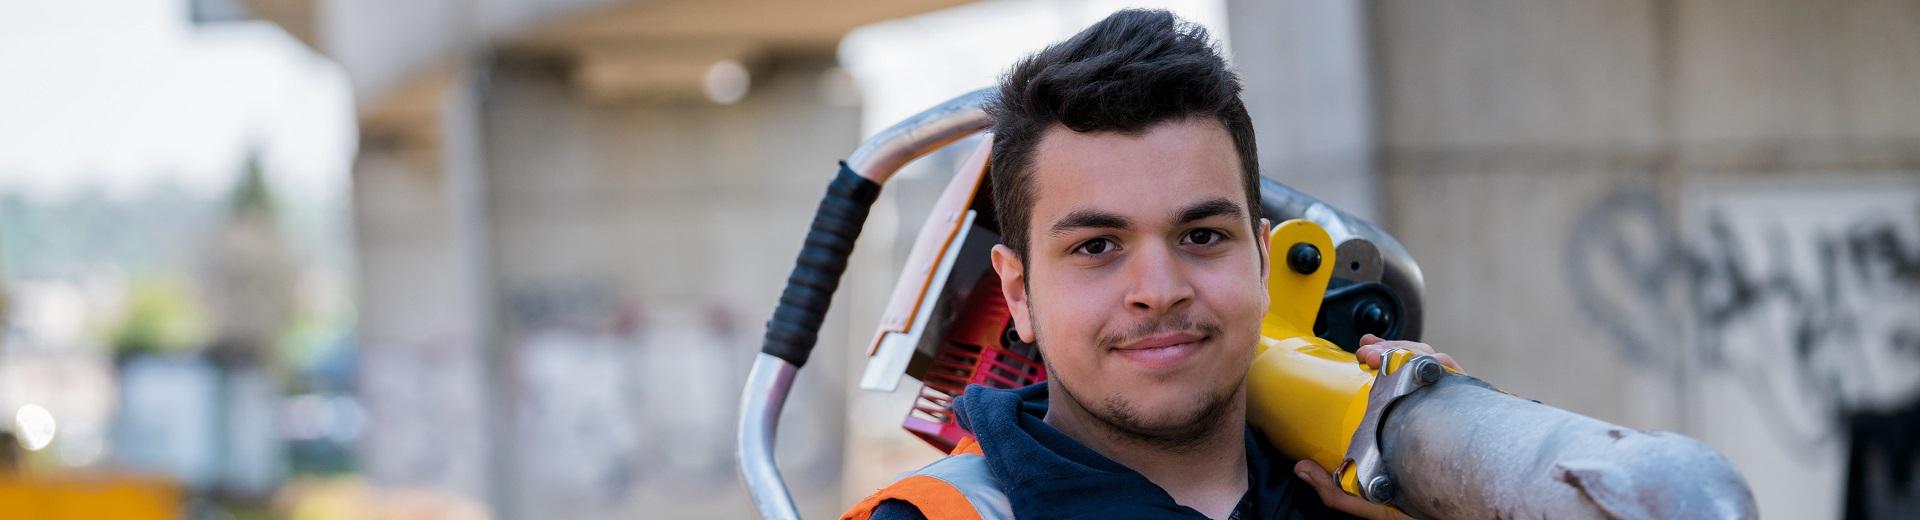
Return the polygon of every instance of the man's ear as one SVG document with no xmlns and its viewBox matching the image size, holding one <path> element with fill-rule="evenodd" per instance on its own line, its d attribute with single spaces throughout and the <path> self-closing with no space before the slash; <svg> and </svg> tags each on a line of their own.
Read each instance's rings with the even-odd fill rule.
<svg viewBox="0 0 1920 520">
<path fill-rule="evenodd" d="M 1004 244 L 997 244 L 991 251 L 992 266 L 999 277 L 1002 292 L 1014 322 L 1015 329 L 1021 341 L 1028 343 L 1036 343 L 1034 329 L 1029 311 L 1029 302 L 1026 286 L 1024 263 L 1016 252 Z"/>
<path fill-rule="evenodd" d="M 1261 285 L 1264 290 L 1260 291 L 1263 302 L 1261 306 L 1262 316 L 1266 314 L 1271 304 L 1271 296 L 1268 291 L 1264 289 L 1268 284 L 1271 271 L 1270 252 L 1270 238 L 1272 234 L 1271 221 L 1265 218 L 1261 218 L 1257 227 L 1259 232 L 1255 241 L 1257 245 Z"/>
<path fill-rule="evenodd" d="M 1270 237 L 1272 233 L 1271 222 L 1265 218 L 1260 218 L 1257 228 L 1259 232 L 1255 241 L 1257 245 L 1261 278 L 1264 283 L 1268 278 L 1271 266 L 1270 257 Z"/>
</svg>

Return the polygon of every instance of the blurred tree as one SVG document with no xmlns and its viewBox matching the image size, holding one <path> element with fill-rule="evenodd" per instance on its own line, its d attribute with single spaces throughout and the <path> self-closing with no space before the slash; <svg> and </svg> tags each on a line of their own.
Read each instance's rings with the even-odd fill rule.
<svg viewBox="0 0 1920 520">
<path fill-rule="evenodd" d="M 293 320 L 295 266 L 278 222 L 275 201 L 265 177 L 259 154 L 254 152 L 248 159 L 245 172 L 230 197 L 227 217 L 214 237 L 205 262 L 209 306 L 214 310 L 216 332 L 211 354 L 219 361 L 246 364 L 260 363 L 275 357 L 268 349 L 287 331 Z"/>
<path fill-rule="evenodd" d="M 147 354 L 188 353 L 199 349 L 210 338 L 208 321 L 204 310 L 189 289 L 178 280 L 164 277 L 142 277 L 133 281 L 129 290 L 125 314 L 110 334 L 110 341 L 116 360 Z"/>
</svg>

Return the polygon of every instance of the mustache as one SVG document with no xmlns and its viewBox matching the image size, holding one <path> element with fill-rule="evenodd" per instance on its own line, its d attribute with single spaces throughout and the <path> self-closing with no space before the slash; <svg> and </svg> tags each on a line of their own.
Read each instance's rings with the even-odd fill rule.
<svg viewBox="0 0 1920 520">
<path fill-rule="evenodd" d="M 1103 334 L 1096 337 L 1095 345 L 1104 350 L 1116 348 L 1142 338 L 1167 333 L 1186 332 L 1209 337 L 1217 336 L 1223 328 L 1215 322 L 1194 319 L 1190 316 L 1182 314 L 1146 320 L 1129 327 L 1120 334 Z"/>
</svg>

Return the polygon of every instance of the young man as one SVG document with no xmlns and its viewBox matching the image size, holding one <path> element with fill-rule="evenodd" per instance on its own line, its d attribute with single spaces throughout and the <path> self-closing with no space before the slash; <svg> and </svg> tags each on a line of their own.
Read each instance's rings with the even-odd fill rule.
<svg viewBox="0 0 1920 520">
<path fill-rule="evenodd" d="M 972 387 L 957 403 L 956 412 L 978 441 L 876 493 L 845 516 L 879 518 L 1243 518 L 1393 517 L 1397 512 L 1342 493 L 1324 468 L 1285 459 L 1246 424 L 1246 380 L 1267 306 L 1268 222 L 1260 216 L 1253 127 L 1239 96 L 1240 85 L 1203 30 L 1162 11 L 1126 10 L 1018 63 L 1001 82 L 998 102 L 990 107 L 995 135 L 989 176 L 1004 243 L 991 251 L 1020 339 L 1037 344 L 1048 367 L 1049 382 L 1011 391 Z M 1426 344 L 1382 341 L 1369 335 L 1360 355 L 1372 365 L 1389 346 L 1433 353 Z"/>
</svg>

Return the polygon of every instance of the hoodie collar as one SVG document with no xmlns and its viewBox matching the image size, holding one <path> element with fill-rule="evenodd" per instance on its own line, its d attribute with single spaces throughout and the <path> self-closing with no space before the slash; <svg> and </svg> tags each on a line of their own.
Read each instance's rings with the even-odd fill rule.
<svg viewBox="0 0 1920 520">
<path fill-rule="evenodd" d="M 1008 496 L 1016 518 L 1089 518 L 1112 519 L 1147 518 L 1206 518 L 1196 510 L 1178 504 L 1166 492 L 1139 473 L 1096 452 L 1042 421 L 1047 411 L 1047 382 L 1010 390 L 971 385 L 955 403 L 955 411 L 962 426 L 975 434 L 991 472 Z M 1241 506 L 1252 505 L 1252 511 L 1239 511 L 1242 518 L 1352 518 L 1325 506 L 1311 487 L 1292 473 L 1293 461 L 1262 440 L 1258 432 L 1249 426 L 1246 433 L 1249 490 Z"/>
</svg>

